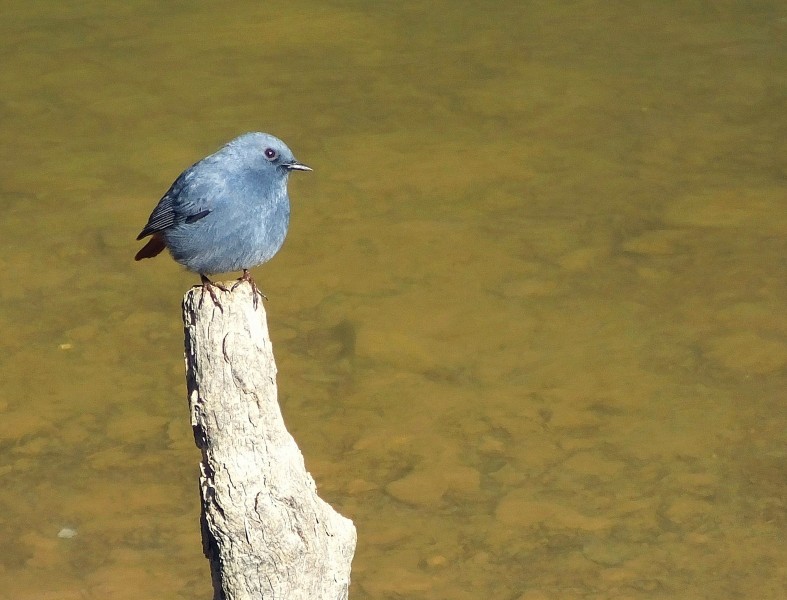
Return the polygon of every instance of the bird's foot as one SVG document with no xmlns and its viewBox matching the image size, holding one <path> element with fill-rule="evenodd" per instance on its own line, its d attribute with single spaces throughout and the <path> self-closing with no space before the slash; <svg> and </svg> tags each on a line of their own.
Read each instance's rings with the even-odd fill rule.
<svg viewBox="0 0 787 600">
<path fill-rule="evenodd" d="M 229 292 L 230 290 L 221 284 L 213 282 L 206 276 L 200 273 L 202 291 L 198 307 L 201 308 L 204 300 L 204 296 L 206 291 L 208 292 L 215 306 L 219 308 L 221 312 L 223 312 L 223 308 L 213 288 L 217 288 L 225 292 Z"/>
<path fill-rule="evenodd" d="M 243 269 L 243 274 L 230 289 L 233 291 L 244 282 L 248 282 L 251 286 L 252 289 L 253 303 L 255 311 L 258 305 L 258 297 L 267 300 L 267 297 L 260 291 L 250 273 L 247 269 Z"/>
</svg>

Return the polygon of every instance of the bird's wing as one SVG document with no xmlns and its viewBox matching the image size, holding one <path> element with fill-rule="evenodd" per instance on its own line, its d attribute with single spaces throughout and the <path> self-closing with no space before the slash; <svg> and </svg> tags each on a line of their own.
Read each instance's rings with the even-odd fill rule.
<svg viewBox="0 0 787 600">
<path fill-rule="evenodd" d="M 147 236 L 167 228 L 174 224 L 175 220 L 175 214 L 173 208 L 173 198 L 168 194 L 162 197 L 150 216 L 148 222 L 136 239 L 139 240 Z"/>
<path fill-rule="evenodd" d="M 212 210 L 216 200 L 210 192 L 211 187 L 206 185 L 204 180 L 192 167 L 179 176 L 159 202 L 151 214 L 147 224 L 137 237 L 138 240 L 155 233 L 166 229 L 177 223 L 193 223 L 207 216 Z"/>
</svg>

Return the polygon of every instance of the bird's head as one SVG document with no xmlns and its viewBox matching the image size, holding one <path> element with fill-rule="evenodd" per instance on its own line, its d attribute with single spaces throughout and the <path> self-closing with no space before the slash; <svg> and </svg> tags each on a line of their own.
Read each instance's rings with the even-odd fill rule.
<svg viewBox="0 0 787 600">
<path fill-rule="evenodd" d="M 244 134 L 228 143 L 225 148 L 231 152 L 245 164 L 257 170 L 285 177 L 292 171 L 312 171 L 310 167 L 297 161 L 292 152 L 284 142 L 272 135 L 258 132 Z"/>
</svg>

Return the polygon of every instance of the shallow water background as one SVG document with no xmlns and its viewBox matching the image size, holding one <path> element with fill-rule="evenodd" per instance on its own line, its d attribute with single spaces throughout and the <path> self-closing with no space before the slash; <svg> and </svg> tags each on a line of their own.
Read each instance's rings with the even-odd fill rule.
<svg viewBox="0 0 787 600">
<path fill-rule="evenodd" d="M 244 130 L 265 130 L 282 137 L 315 172 L 292 177 L 293 215 L 289 238 L 277 258 L 254 273 L 266 292 L 283 411 L 323 497 L 356 523 L 359 535 L 351 593 L 352 599 L 784 598 L 787 594 L 787 408 L 787 111 L 787 10 L 783 2 L 327 2 L 214 4 L 133 2 L 34 3 L 6 0 L 0 22 L 0 273 L 0 542 L 0 599 L 210 598 L 210 577 L 199 539 L 196 450 L 190 430 L 182 363 L 181 295 L 198 280 L 166 257 L 135 264 L 136 237 L 156 201 L 181 170 Z"/>
</svg>

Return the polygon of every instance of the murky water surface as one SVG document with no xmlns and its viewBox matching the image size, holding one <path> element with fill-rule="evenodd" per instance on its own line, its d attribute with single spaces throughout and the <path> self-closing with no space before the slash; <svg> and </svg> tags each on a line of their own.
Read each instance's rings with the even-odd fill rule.
<svg viewBox="0 0 787 600">
<path fill-rule="evenodd" d="M 0 273 L 0 445 L 2 449 L 0 597 L 19 599 L 209 598 L 210 581 L 199 538 L 196 451 L 189 426 L 182 363 L 181 295 L 197 279 L 166 257 L 134 264 L 135 237 L 158 198 L 182 169 L 244 130 L 266 130 L 281 136 L 315 172 L 292 180 L 293 216 L 289 239 L 275 260 L 255 272 L 266 292 L 284 413 L 325 498 L 357 523 L 352 599 L 784 598 L 787 593 L 787 408 L 787 190 L 787 11 L 783 2 L 330 2 L 209 4 L 134 2 L 34 3 L 10 0 L 0 21 Z"/>
</svg>

